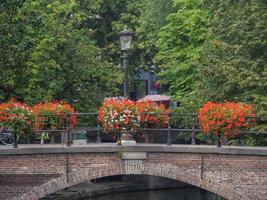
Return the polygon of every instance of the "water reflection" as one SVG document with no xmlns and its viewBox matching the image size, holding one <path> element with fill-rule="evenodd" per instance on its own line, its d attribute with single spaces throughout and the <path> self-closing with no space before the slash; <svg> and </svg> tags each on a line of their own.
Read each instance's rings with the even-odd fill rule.
<svg viewBox="0 0 267 200">
<path fill-rule="evenodd" d="M 128 192 L 122 192 L 111 194 L 100 196 L 87 198 L 83 198 L 83 200 L 224 200 L 224 198 L 218 197 L 220 196 L 214 194 L 195 187 L 189 187 L 191 188 L 186 187 L 188 188 L 179 188 L 162 190 L 150 191 Z"/>
<path fill-rule="evenodd" d="M 105 177 L 93 180 L 76 185 L 57 192 L 49 195 L 40 200 L 225 200 L 225 199 L 217 195 L 207 191 L 191 185 L 171 179 L 161 177 L 144 175 L 121 175 L 119 176 L 113 176 Z"/>
</svg>

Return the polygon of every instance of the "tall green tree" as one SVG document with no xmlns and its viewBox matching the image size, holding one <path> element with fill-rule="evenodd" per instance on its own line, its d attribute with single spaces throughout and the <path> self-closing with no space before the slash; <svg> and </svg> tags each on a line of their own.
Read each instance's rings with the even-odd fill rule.
<svg viewBox="0 0 267 200">
<path fill-rule="evenodd" d="M 200 57 L 204 40 L 205 42 L 205 37 L 207 30 L 206 25 L 206 21 L 208 13 L 205 8 L 202 1 L 198 0 L 174 0 L 174 6 L 175 12 L 171 14 L 167 17 L 167 24 L 161 28 L 156 45 L 159 51 L 156 55 L 155 60 L 162 68 L 159 74 L 161 76 L 163 83 L 169 87 L 169 94 L 173 96 L 173 98 L 181 102 L 187 102 L 193 91 L 193 84 L 195 80 L 196 69 L 197 65 L 196 62 Z"/>
<path fill-rule="evenodd" d="M 266 1 L 258 0 L 240 0 L 236 1 L 224 0 L 217 0 L 215 1 L 206 1 L 207 6 L 211 12 L 209 23 L 209 29 L 205 46 L 200 59 L 198 75 L 198 82 L 197 86 L 198 96 L 205 101 L 209 100 L 220 101 L 230 100 L 235 101 L 242 101 L 252 103 L 257 107 L 258 115 L 267 114 L 267 46 L 267 5 Z"/>
<path fill-rule="evenodd" d="M 0 100 L 5 101 L 12 97 L 22 99 L 22 96 L 25 96 L 25 92 L 23 88 L 25 87 L 27 78 L 25 74 L 26 68 L 26 64 L 25 62 L 28 58 L 31 52 L 32 40 L 31 38 L 25 36 L 26 31 L 22 22 L 17 19 L 17 14 L 18 10 L 22 7 L 23 1 L 12 0 L 8 1 L 1 1 L 0 6 L 0 70 Z"/>
<path fill-rule="evenodd" d="M 140 65 L 145 69 L 151 70 L 152 65 L 154 69 L 158 65 L 153 60 L 159 50 L 156 46 L 156 42 L 159 38 L 159 33 L 161 28 L 167 23 L 166 18 L 169 14 L 173 12 L 172 0 L 145 0 L 143 4 L 139 25 L 136 31 L 137 32 L 138 42 L 137 47 L 141 55 L 141 59 L 142 63 Z"/>
<path fill-rule="evenodd" d="M 204 102 L 209 100 L 222 102 L 225 101 L 239 101 L 253 104 L 257 111 L 257 116 L 267 115 L 267 24 L 267 5 L 266 1 L 258 0 L 240 0 L 236 1 L 224 0 L 218 0 L 214 1 L 206 1 L 207 6 L 211 12 L 208 31 L 207 39 L 204 45 L 198 67 L 198 81 L 195 90 L 197 93 L 198 99 Z M 249 135 L 242 137 L 243 142 L 252 145 L 267 145 L 267 138 L 263 135 Z M 266 121 L 259 119 L 255 130 L 267 130 Z"/>
<path fill-rule="evenodd" d="M 13 48 L 7 43 L 8 35 L 19 35 L 18 43 L 14 43 L 18 52 L 24 56 L 19 55 L 20 63 L 16 60 L 14 64 L 8 59 L 0 64 L 3 72 L 7 71 L 9 65 L 12 63 L 11 73 L 15 73 L 15 70 L 21 70 L 14 76 L 3 76 L 11 81 L 16 87 L 10 92 L 14 97 L 18 96 L 20 100 L 25 100 L 29 103 L 35 103 L 46 99 L 53 100 L 65 100 L 76 105 L 78 109 L 85 109 L 96 108 L 98 103 L 104 98 L 104 94 L 113 93 L 115 90 L 117 74 L 112 64 L 106 61 L 101 55 L 101 51 L 96 45 L 93 35 L 94 30 L 89 26 L 84 25 L 87 19 L 96 18 L 99 7 L 99 1 L 92 1 L 88 2 L 72 0 L 67 2 L 58 0 L 54 1 L 32 1 L 24 0 L 19 5 L 14 5 L 15 11 L 10 21 L 14 21 L 12 27 L 21 27 L 23 33 L 13 29 L 7 29 L 7 34 L 2 38 L 4 44 L 8 50 Z M 5 23 L 6 16 L 2 16 L 1 23 Z M 5 91 L 2 99 L 8 98 L 7 94 Z M 7 57 L 13 57 L 16 53 L 12 52 Z M 23 48 L 17 48 L 23 45 L 25 46 L 25 53 Z M 8 3 L 3 3 L 3 6 L 7 7 Z M 7 81 L 2 81 L 4 85 Z M 6 8 L 3 9 L 8 12 Z"/>
</svg>

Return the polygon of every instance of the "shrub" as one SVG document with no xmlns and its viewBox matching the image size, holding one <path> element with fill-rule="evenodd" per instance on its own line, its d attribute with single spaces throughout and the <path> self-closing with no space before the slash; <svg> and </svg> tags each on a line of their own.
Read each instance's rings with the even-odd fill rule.
<svg viewBox="0 0 267 200">
<path fill-rule="evenodd" d="M 208 102 L 200 109 L 198 115 L 199 125 L 203 132 L 207 134 L 211 134 L 220 138 L 233 138 L 239 134 L 241 129 L 250 127 L 252 121 L 246 120 L 246 116 L 251 117 L 255 116 L 255 112 L 252 106 L 244 103 L 238 103 L 230 102 L 220 103 Z"/>
</svg>

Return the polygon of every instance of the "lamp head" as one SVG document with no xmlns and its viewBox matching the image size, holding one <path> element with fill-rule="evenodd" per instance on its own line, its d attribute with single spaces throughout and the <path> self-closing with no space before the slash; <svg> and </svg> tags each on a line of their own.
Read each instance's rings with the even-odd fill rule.
<svg viewBox="0 0 267 200">
<path fill-rule="evenodd" d="M 121 46 L 121 50 L 129 50 L 131 46 L 131 41 L 134 34 L 131 32 L 130 32 L 125 28 L 124 30 L 119 33 L 119 35 Z"/>
</svg>

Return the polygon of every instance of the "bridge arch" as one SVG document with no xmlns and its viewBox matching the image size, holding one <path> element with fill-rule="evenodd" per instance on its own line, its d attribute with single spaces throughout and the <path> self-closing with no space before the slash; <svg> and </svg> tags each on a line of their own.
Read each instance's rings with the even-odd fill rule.
<svg viewBox="0 0 267 200">
<path fill-rule="evenodd" d="M 98 145 L 90 145 L 82 147 L 73 147 L 69 148 L 61 147 L 26 147 L 19 149 L 1 149 L 0 154 L 0 183 L 2 184 L 0 188 L 0 199 L 25 200 L 34 200 L 47 196 L 47 195 L 89 180 L 109 176 L 134 174 L 164 177 L 183 182 L 201 188 L 219 195 L 230 200 L 260 200 L 265 198 L 267 194 L 267 187 L 266 183 L 267 173 L 267 147 L 227 147 L 219 148 L 207 146 L 185 146 L 147 145 L 123 146 L 100 144 Z"/>
<path fill-rule="evenodd" d="M 139 169 L 131 172 L 128 171 L 123 163 L 119 163 L 111 165 L 104 165 L 85 169 L 72 172 L 67 175 L 68 176 L 64 175 L 58 178 L 53 179 L 37 187 L 35 187 L 30 191 L 15 199 L 18 200 L 26 200 L 30 199 L 33 200 L 38 199 L 44 197 L 48 195 L 83 182 L 93 180 L 91 179 L 101 178 L 109 176 L 124 175 L 128 175 L 132 174 L 139 175 L 148 175 L 161 177 L 168 178 L 186 183 L 214 193 L 223 197 L 230 200 L 250 200 L 247 197 L 231 188 L 225 184 L 209 178 L 205 177 L 196 176 L 188 173 L 184 173 L 179 167 L 173 165 L 169 165 L 163 166 L 161 164 L 147 163 L 140 166 L 135 166 Z"/>
</svg>

